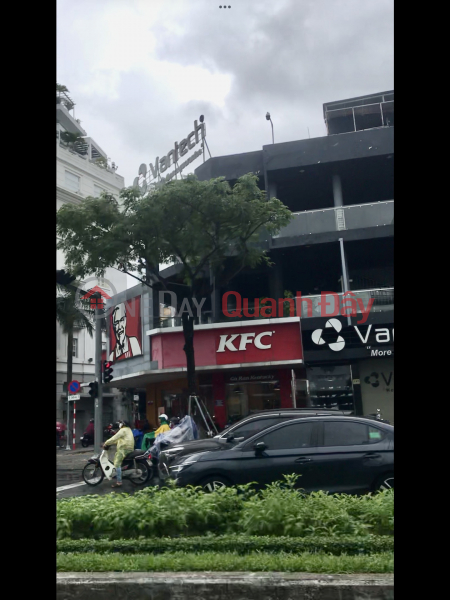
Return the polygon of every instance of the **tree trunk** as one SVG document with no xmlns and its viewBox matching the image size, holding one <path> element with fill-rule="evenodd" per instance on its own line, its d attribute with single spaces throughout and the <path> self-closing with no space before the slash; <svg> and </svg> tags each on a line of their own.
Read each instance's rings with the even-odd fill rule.
<svg viewBox="0 0 450 600">
<path fill-rule="evenodd" d="M 195 370 L 195 358 L 193 341 L 194 339 L 194 318 L 186 312 L 183 312 L 182 317 L 182 321 L 185 344 L 183 348 L 186 355 L 187 367 L 187 374 L 189 394 L 197 394 L 197 390 Z"/>
</svg>

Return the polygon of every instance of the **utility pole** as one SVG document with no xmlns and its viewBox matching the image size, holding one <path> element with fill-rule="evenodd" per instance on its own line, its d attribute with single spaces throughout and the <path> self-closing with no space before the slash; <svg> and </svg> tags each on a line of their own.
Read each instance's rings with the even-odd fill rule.
<svg viewBox="0 0 450 600">
<path fill-rule="evenodd" d="M 94 451 L 97 455 L 100 453 L 103 442 L 103 417 L 102 394 L 102 329 L 101 327 L 103 315 L 103 310 L 100 308 L 95 308 L 95 375 L 98 386 L 98 395 L 95 401 L 94 424 Z M 100 294 L 93 294 L 90 298 L 96 297 L 99 302 L 101 298 Z"/>
</svg>

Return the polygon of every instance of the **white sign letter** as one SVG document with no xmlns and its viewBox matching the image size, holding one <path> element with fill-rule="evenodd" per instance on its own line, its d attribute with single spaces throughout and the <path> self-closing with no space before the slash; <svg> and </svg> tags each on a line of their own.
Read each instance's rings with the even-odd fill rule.
<svg viewBox="0 0 450 600">
<path fill-rule="evenodd" d="M 246 345 L 253 342 L 252 338 L 255 336 L 255 333 L 244 333 L 242 334 L 241 335 L 241 340 L 239 348 L 239 350 L 246 350 Z"/>
<path fill-rule="evenodd" d="M 219 348 L 218 348 L 217 352 L 224 352 L 226 348 L 231 351 L 237 351 L 237 348 L 233 346 L 232 342 L 240 335 L 238 334 L 232 334 L 228 340 L 227 339 L 228 335 L 221 335 L 220 338 Z"/>
<path fill-rule="evenodd" d="M 390 337 L 389 330 L 386 328 L 378 328 L 380 329 L 375 329 L 375 332 L 379 332 L 380 333 L 376 333 L 376 341 L 380 343 L 385 343 L 390 341 Z"/>
<path fill-rule="evenodd" d="M 259 334 L 255 337 L 254 345 L 259 349 L 269 349 L 271 348 L 271 344 L 265 345 L 261 343 L 261 338 L 265 336 L 272 336 L 272 331 L 268 332 L 264 332 Z"/>
</svg>

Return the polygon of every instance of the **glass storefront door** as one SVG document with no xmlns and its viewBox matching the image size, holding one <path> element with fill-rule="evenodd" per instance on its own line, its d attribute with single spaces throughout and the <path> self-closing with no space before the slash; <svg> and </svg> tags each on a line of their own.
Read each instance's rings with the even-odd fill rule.
<svg viewBox="0 0 450 600">
<path fill-rule="evenodd" d="M 228 417 L 228 422 L 233 423 L 254 412 L 264 410 L 281 408 L 279 383 L 277 380 L 268 382 L 258 382 L 230 383 L 226 385 L 226 398 Z"/>
<path fill-rule="evenodd" d="M 354 406 L 353 389 L 350 365 L 326 365 L 328 366 L 307 367 L 307 376 L 309 383 L 309 391 L 308 406 L 318 408 L 334 409 L 354 412 Z"/>
</svg>

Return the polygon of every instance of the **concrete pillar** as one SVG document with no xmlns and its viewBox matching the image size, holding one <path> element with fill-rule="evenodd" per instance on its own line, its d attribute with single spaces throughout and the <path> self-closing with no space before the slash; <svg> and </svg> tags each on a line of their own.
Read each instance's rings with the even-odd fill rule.
<svg viewBox="0 0 450 600">
<path fill-rule="evenodd" d="M 268 185 L 268 196 L 269 198 L 278 197 L 276 196 L 277 192 L 277 186 L 275 182 L 269 182 Z"/>
<path fill-rule="evenodd" d="M 334 205 L 336 207 L 342 207 L 343 205 L 342 182 L 339 174 L 335 173 L 332 176 L 333 193 Z"/>
<path fill-rule="evenodd" d="M 280 263 L 277 263 L 270 267 L 269 274 L 269 287 L 270 297 L 274 299 L 278 302 L 278 299 L 284 297 L 284 292 L 282 270 Z M 277 308 L 278 311 L 278 305 Z"/>
</svg>

